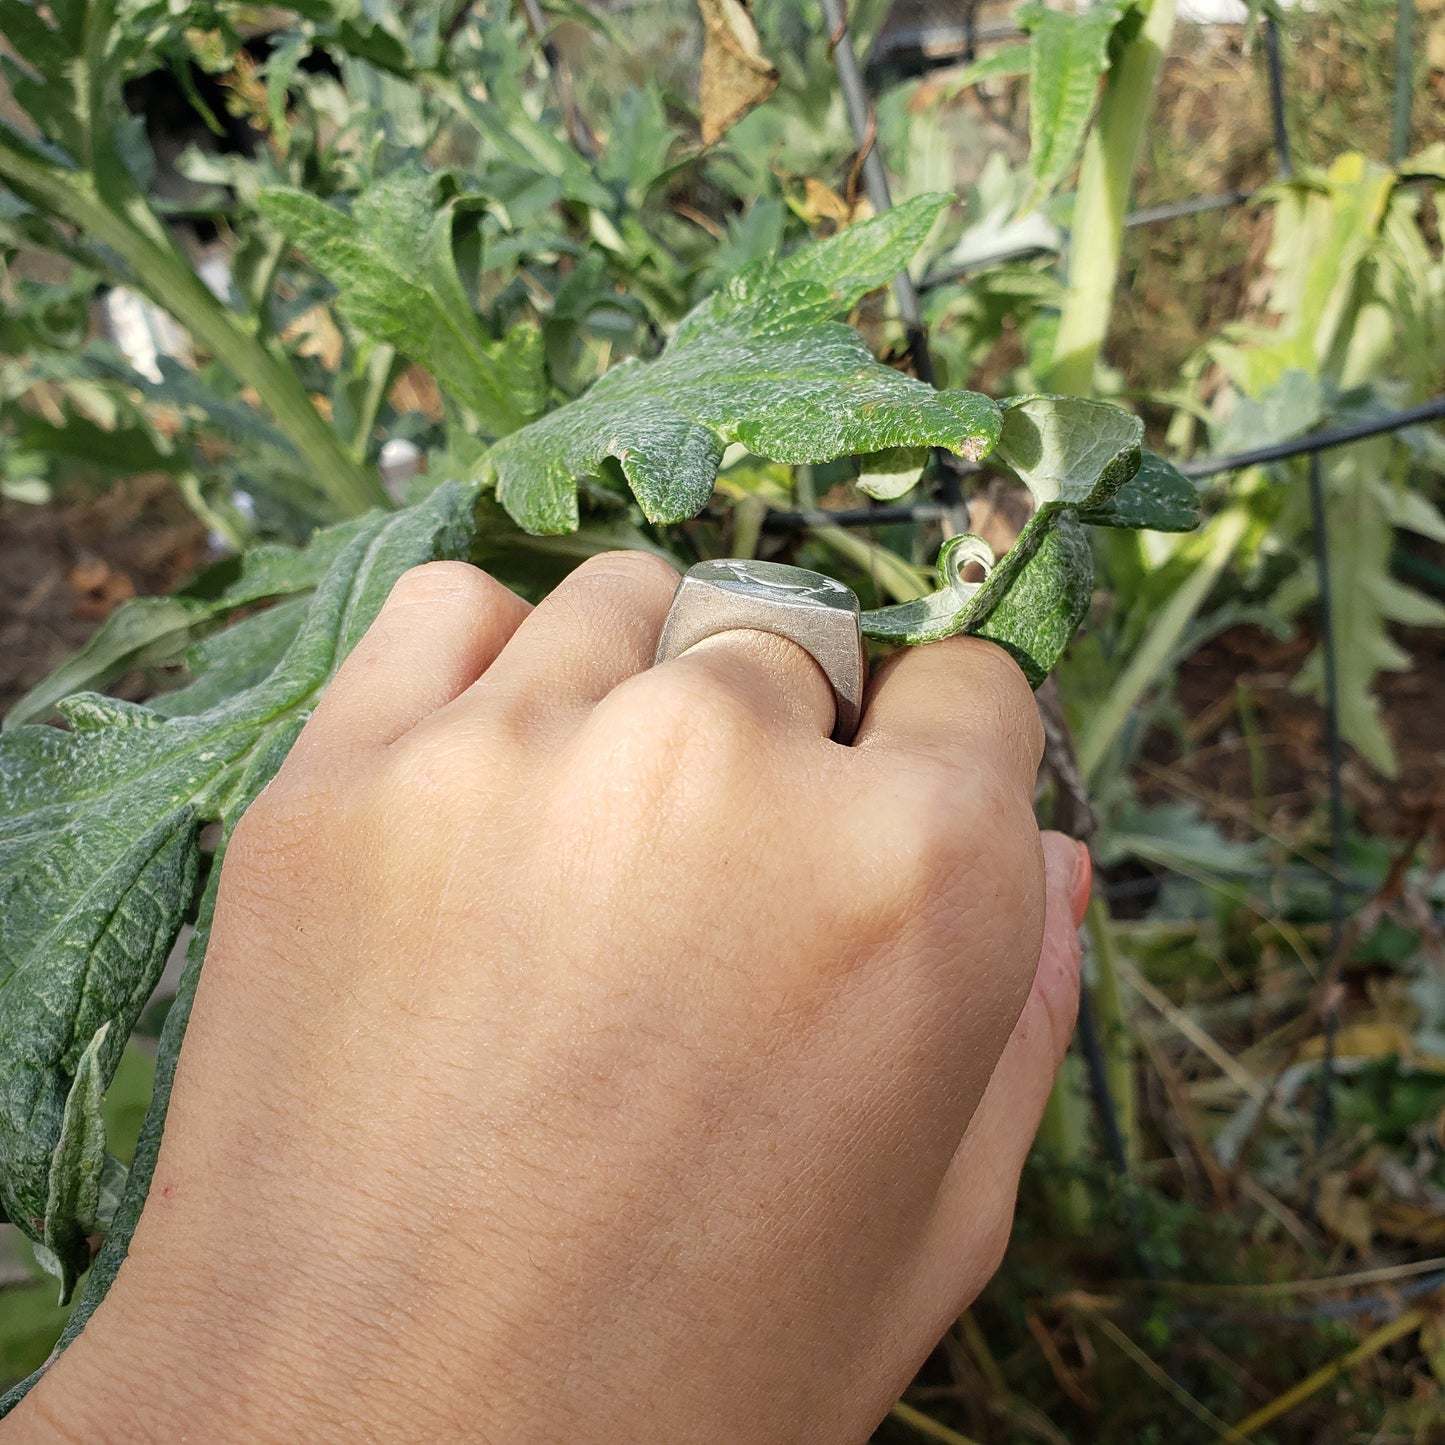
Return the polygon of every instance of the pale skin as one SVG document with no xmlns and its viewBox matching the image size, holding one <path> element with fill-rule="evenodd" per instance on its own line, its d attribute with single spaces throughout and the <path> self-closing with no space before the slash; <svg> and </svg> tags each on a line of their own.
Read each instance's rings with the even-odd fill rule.
<svg viewBox="0 0 1445 1445">
<path fill-rule="evenodd" d="M 153 1186 L 126 1265 L 87 1328 L 4 1425 L 6 1439 L 273 1441 L 862 1442 L 998 1264 L 1010 1229 L 1018 1177 L 1073 1024 L 1088 860 L 1070 840 L 1037 831 L 1031 803 L 1042 738 L 1031 693 L 1010 658 L 989 644 L 960 638 L 909 651 L 874 675 L 856 743 L 832 743 L 833 697 L 815 662 L 793 643 L 751 631 L 725 634 L 656 669 L 649 665 L 678 577 L 656 558 L 616 553 L 589 561 L 534 610 L 475 568 L 443 562 L 410 571 L 330 686 L 284 767 L 235 830 Z"/>
</svg>

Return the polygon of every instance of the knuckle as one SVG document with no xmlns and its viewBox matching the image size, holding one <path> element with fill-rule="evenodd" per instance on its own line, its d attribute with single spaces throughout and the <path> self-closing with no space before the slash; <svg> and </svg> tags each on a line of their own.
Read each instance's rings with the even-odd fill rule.
<svg viewBox="0 0 1445 1445">
<path fill-rule="evenodd" d="M 748 806 L 753 771 L 749 762 L 751 730 L 756 724 L 726 697 L 698 685 L 696 678 L 668 676 L 666 669 L 656 669 L 631 678 L 603 700 L 577 738 L 578 753 L 593 793 L 606 798 L 605 812 L 616 828 L 656 839 L 678 828 L 693 829 L 712 820 L 720 823 Z"/>
<path fill-rule="evenodd" d="M 655 591 L 665 588 L 670 592 L 675 590 L 679 579 L 676 571 L 669 562 L 650 552 L 617 550 L 597 554 L 585 560 L 572 574 L 573 579 L 610 590 L 619 586 Z"/>
<path fill-rule="evenodd" d="M 389 749 L 377 780 L 383 807 L 389 810 L 404 810 L 403 814 L 434 816 L 445 801 L 456 797 L 472 774 L 472 768 L 458 766 L 457 749 L 447 737 L 405 738 Z"/>
<path fill-rule="evenodd" d="M 451 560 L 440 560 L 417 565 L 402 573 L 393 586 L 391 600 L 404 605 L 424 605 L 440 602 L 471 602 L 483 606 L 500 591 L 505 591 L 500 584 L 479 569 L 466 562 Z"/>
<path fill-rule="evenodd" d="M 491 725 L 484 732 L 450 727 L 417 729 L 391 746 L 372 777 L 366 806 L 368 814 L 387 819 L 388 831 L 413 837 L 419 828 L 440 825 L 454 827 L 473 822 L 494 810 L 504 792 L 507 796 L 525 766 L 525 750 L 515 743 L 512 728 L 504 722 Z"/>
<path fill-rule="evenodd" d="M 887 839 L 896 872 L 901 872 L 907 881 L 931 893 L 942 880 L 951 878 L 963 868 L 973 852 L 971 823 L 977 805 L 964 776 L 957 770 L 936 765 L 908 769 L 893 779 Z"/>
<path fill-rule="evenodd" d="M 1028 911 L 1039 874 L 1037 826 L 1027 802 L 995 769 L 951 766 L 931 761 L 894 770 L 887 784 L 886 802 L 872 812 L 874 847 L 883 849 L 878 875 L 894 910 L 903 919 L 933 919 L 935 927 L 947 929 L 985 903 L 984 915 L 1009 918 Z"/>
<path fill-rule="evenodd" d="M 748 705 L 734 693 L 698 671 L 663 666 L 634 676 L 613 693 L 619 710 L 625 712 L 627 730 L 648 750 L 685 761 L 701 751 L 713 767 L 749 753 L 757 746 L 760 723 Z"/>
</svg>

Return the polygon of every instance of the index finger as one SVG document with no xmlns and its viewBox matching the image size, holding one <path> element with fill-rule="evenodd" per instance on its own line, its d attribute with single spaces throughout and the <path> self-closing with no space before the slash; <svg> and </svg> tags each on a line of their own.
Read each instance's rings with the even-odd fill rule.
<svg viewBox="0 0 1445 1445">
<path fill-rule="evenodd" d="M 1001 757 L 1031 795 L 1043 751 L 1044 734 L 1034 696 L 1017 664 L 1000 647 L 977 638 L 960 636 L 901 650 L 883 664 L 869 684 L 854 747 L 870 750 L 920 753 L 947 759 L 991 751 Z"/>
</svg>

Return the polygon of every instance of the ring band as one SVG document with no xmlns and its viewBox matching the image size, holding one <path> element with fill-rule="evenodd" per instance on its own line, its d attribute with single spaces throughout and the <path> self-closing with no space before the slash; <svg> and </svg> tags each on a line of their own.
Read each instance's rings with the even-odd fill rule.
<svg viewBox="0 0 1445 1445">
<path fill-rule="evenodd" d="M 866 668 L 858 599 L 850 588 L 820 573 L 782 564 L 743 559 L 699 562 L 686 573 L 674 599 L 661 635 L 655 662 L 666 662 L 707 638 L 730 631 L 747 629 L 774 634 L 796 643 L 814 659 L 831 684 L 835 702 L 834 741 L 850 743 L 860 721 Z"/>
</svg>

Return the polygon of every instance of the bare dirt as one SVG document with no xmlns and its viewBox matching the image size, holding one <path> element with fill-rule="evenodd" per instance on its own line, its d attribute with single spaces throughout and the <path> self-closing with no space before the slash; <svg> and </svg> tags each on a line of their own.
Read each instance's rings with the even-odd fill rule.
<svg viewBox="0 0 1445 1445">
<path fill-rule="evenodd" d="M 118 605 L 132 596 L 171 592 L 197 570 L 207 556 L 206 532 L 162 477 L 135 477 L 116 484 L 101 495 L 80 495 L 40 507 L 0 500 L 0 714 L 81 645 Z"/>
<path fill-rule="evenodd" d="M 1141 784 L 1146 796 L 1191 798 L 1228 833 L 1240 837 L 1258 836 L 1260 825 L 1281 833 L 1292 832 L 1313 815 L 1321 818 L 1328 795 L 1329 769 L 1325 712 L 1314 699 L 1295 692 L 1295 680 L 1316 639 L 1306 627 L 1285 643 L 1256 627 L 1239 627 L 1224 633 L 1185 661 L 1176 678 L 1175 699 L 1185 722 L 1184 736 L 1159 728 L 1145 751 Z M 1396 778 L 1383 777 L 1346 747 L 1343 774 L 1346 804 L 1357 827 L 1375 836 L 1408 838 L 1423 830 L 1445 840 L 1445 631 L 1398 628 L 1395 638 L 1415 659 L 1412 671 L 1380 675 L 1375 685 L 1400 764 Z"/>
</svg>

